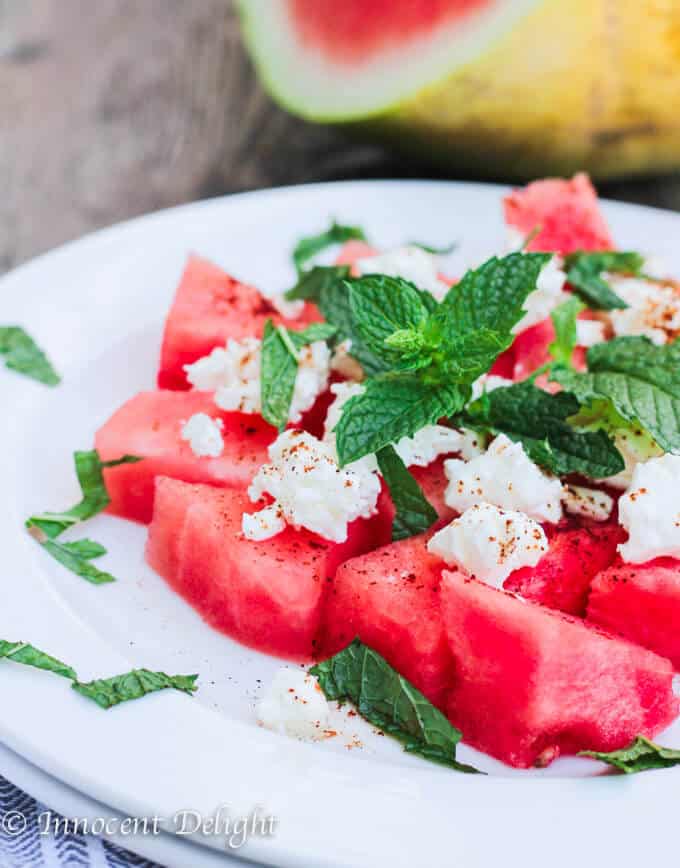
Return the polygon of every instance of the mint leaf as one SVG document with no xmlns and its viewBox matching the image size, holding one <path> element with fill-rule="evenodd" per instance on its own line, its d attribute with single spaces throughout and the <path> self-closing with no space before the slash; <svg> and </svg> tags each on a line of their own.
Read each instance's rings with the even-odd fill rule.
<svg viewBox="0 0 680 868">
<path fill-rule="evenodd" d="M 318 341 L 327 341 L 334 337 L 337 332 L 336 326 L 326 322 L 319 322 L 311 324 L 301 331 L 294 331 L 286 330 L 293 345 L 299 350 L 305 346 Z"/>
<path fill-rule="evenodd" d="M 553 378 L 574 395 L 583 405 L 598 400 L 608 400 L 619 415 L 628 422 L 638 425 L 648 432 L 663 450 L 670 452 L 680 450 L 680 342 L 657 346 L 644 337 L 620 337 L 590 348 L 587 355 L 588 373 L 582 373 L 561 369 L 554 371 Z"/>
<path fill-rule="evenodd" d="M 578 412 L 579 404 L 575 397 L 567 392 L 551 394 L 526 381 L 488 392 L 470 405 L 462 416 L 461 424 L 495 434 L 504 433 L 512 440 L 520 442 L 531 459 L 548 470 L 560 476 L 576 472 L 593 478 L 603 478 L 614 475 L 624 469 L 624 460 L 605 431 L 577 432 L 566 420 Z"/>
<path fill-rule="evenodd" d="M 414 241 L 407 242 L 407 246 L 413 247 L 417 247 L 429 254 L 441 256 L 451 254 L 458 246 L 458 242 L 452 242 L 447 245 L 437 247 L 425 243 Z"/>
<path fill-rule="evenodd" d="M 284 297 L 288 300 L 301 300 L 318 302 L 323 289 L 349 277 L 350 271 L 350 266 L 315 266 L 308 271 L 302 272 L 296 284 L 286 292 Z"/>
<path fill-rule="evenodd" d="M 407 281 L 382 275 L 370 275 L 348 282 L 350 312 L 354 323 L 364 343 L 372 353 L 388 362 L 392 362 L 397 356 L 392 348 L 385 342 L 396 332 L 406 329 L 414 329 L 423 324 L 428 316 L 428 310 L 425 306 L 417 289 Z"/>
<path fill-rule="evenodd" d="M 106 549 L 90 540 L 82 540 L 66 543 L 60 543 L 50 539 L 39 541 L 45 550 L 57 561 L 76 575 L 96 585 L 111 583 L 116 581 L 114 576 L 97 568 L 90 561 L 106 553 Z"/>
<path fill-rule="evenodd" d="M 551 258 L 551 254 L 514 252 L 502 258 L 493 257 L 478 268 L 467 272 L 459 283 L 451 288 L 442 303 L 443 319 L 448 334 L 459 334 L 485 328 L 500 333 L 509 333 L 524 315 L 523 305 L 528 295 L 535 290 L 540 272 Z"/>
<path fill-rule="evenodd" d="M 429 529 L 438 519 L 437 511 L 427 500 L 420 487 L 392 446 L 384 446 L 376 455 L 380 472 L 389 488 L 392 501 L 396 511 L 392 527 L 392 540 L 395 541 L 408 538 Z"/>
<path fill-rule="evenodd" d="M 428 371 L 423 378 L 427 381 L 431 375 L 434 381 L 448 381 L 461 384 L 470 384 L 483 374 L 487 372 L 499 354 L 510 346 L 513 339 L 511 335 L 503 335 L 489 329 L 483 328 L 473 332 L 451 336 L 446 343 L 446 353 L 440 358 L 434 355 L 432 374 Z"/>
<path fill-rule="evenodd" d="M 327 699 L 339 701 L 349 700 L 356 706 L 360 714 L 373 725 L 403 743 L 406 751 L 466 773 L 477 773 L 476 769 L 456 761 L 456 748 L 461 739 L 461 732 L 453 727 L 443 714 L 426 699 L 416 688 L 394 670 L 380 654 L 355 639 L 349 646 L 331 658 L 312 667 L 309 672 L 316 677 Z"/>
<path fill-rule="evenodd" d="M 557 363 L 570 367 L 574 350 L 577 344 L 577 316 L 585 307 L 578 297 L 574 295 L 552 311 L 551 317 L 556 337 L 554 342 L 549 346 L 548 350 Z"/>
<path fill-rule="evenodd" d="M 281 431 L 286 427 L 295 386 L 298 364 L 294 346 L 292 353 L 282 334 L 270 319 L 266 321 L 264 331 L 261 352 L 261 398 L 262 414 L 265 420 Z"/>
<path fill-rule="evenodd" d="M 168 675 L 162 672 L 155 672 L 144 669 L 136 669 L 127 673 L 109 678 L 90 681 L 85 683 L 75 680 L 72 686 L 75 691 L 97 703 L 101 708 L 108 709 L 123 702 L 140 698 L 153 692 L 171 688 L 191 694 L 197 689 L 196 681 L 199 675 Z"/>
<path fill-rule="evenodd" d="M 0 640 L 0 658 L 41 669 L 71 679 L 76 679 L 77 675 L 73 669 L 61 661 L 41 651 L 28 643 L 20 642 L 12 642 L 5 640 Z"/>
<path fill-rule="evenodd" d="M 645 260 L 639 253 L 610 251 L 608 252 L 577 252 L 566 256 L 567 281 L 591 309 L 609 310 L 624 308 L 628 306 L 611 288 L 602 277 L 603 272 L 615 272 L 639 275 Z"/>
<path fill-rule="evenodd" d="M 606 763 L 627 774 L 632 774 L 644 771 L 671 767 L 680 764 L 680 751 L 663 747 L 654 743 L 648 739 L 639 735 L 628 748 L 610 752 L 582 751 L 578 755 L 596 759 Z"/>
<path fill-rule="evenodd" d="M 308 261 L 327 248 L 335 244 L 339 244 L 351 240 L 358 240 L 367 241 L 363 230 L 359 227 L 338 224 L 334 220 L 327 230 L 316 235 L 302 238 L 296 245 L 293 252 L 293 260 L 298 273 L 302 272 L 303 267 Z"/>
<path fill-rule="evenodd" d="M 469 397 L 470 388 L 455 385 L 424 384 L 414 373 L 380 375 L 367 381 L 364 392 L 351 398 L 344 407 L 341 417 L 335 429 L 338 454 L 341 467 L 368 454 L 374 453 L 405 436 L 412 436 L 423 427 L 460 411 Z"/>
<path fill-rule="evenodd" d="M 80 540 L 59 544 L 64 549 L 81 558 L 88 560 L 92 560 L 101 557 L 107 553 L 106 548 L 95 541 L 87 539 Z"/>
<path fill-rule="evenodd" d="M 16 326 L 0 326 L 0 355 L 4 356 L 6 367 L 49 386 L 56 386 L 62 381 L 45 354 L 23 328 Z"/>
</svg>

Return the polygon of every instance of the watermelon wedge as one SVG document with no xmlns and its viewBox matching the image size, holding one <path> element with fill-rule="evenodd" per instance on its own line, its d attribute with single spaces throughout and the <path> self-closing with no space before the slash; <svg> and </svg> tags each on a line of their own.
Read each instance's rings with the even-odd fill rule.
<svg viewBox="0 0 680 868">
<path fill-rule="evenodd" d="M 295 320 L 287 320 L 278 315 L 272 303 L 253 287 L 237 280 L 212 263 L 196 256 L 190 256 L 166 321 L 162 345 L 158 384 L 160 389 L 188 389 L 189 385 L 183 367 L 210 353 L 217 346 L 224 345 L 228 338 L 239 340 L 249 336 L 261 337 L 267 318 L 297 329 L 321 318 L 314 305 L 307 304 L 301 317 Z"/>
<path fill-rule="evenodd" d="M 241 521 L 244 511 L 252 511 L 253 505 L 244 491 L 191 484 L 159 476 L 153 520 L 150 526 L 146 552 L 148 563 L 213 627 L 258 650 L 291 659 L 311 659 L 320 624 L 323 600 L 328 583 L 342 562 L 369 549 L 375 543 L 372 520 L 358 520 L 350 526 L 348 540 L 342 544 L 331 543 L 303 530 L 286 529 L 283 533 L 263 542 L 246 541 L 241 532 Z"/>
<path fill-rule="evenodd" d="M 613 243 L 608 227 L 600 211 L 597 194 L 587 175 L 581 173 L 568 180 L 553 178 L 532 182 L 524 188 L 513 192 L 504 199 L 505 220 L 508 225 L 524 236 L 540 229 L 528 246 L 527 250 L 553 252 L 565 255 L 580 250 L 588 251 L 613 249 Z"/>
<path fill-rule="evenodd" d="M 549 539 L 549 549 L 535 567 L 525 567 L 512 573 L 504 583 L 504 589 L 519 594 L 527 599 L 572 615 L 584 616 L 591 583 L 595 575 L 610 566 L 617 556 L 617 545 L 625 540 L 625 533 L 618 525 L 608 524 L 567 530 L 558 529 Z"/>
<path fill-rule="evenodd" d="M 442 562 L 428 552 L 426 546 L 428 535 L 422 535 L 387 545 L 360 557 L 353 558 L 342 565 L 329 586 L 323 621 L 322 639 L 320 645 L 321 656 L 328 657 L 345 647 L 357 636 L 381 654 L 435 704 L 442 705 L 453 675 L 451 655 L 445 638 L 439 608 L 439 586 Z"/>
<path fill-rule="evenodd" d="M 576 619 L 499 591 L 458 572 L 443 571 L 440 595 L 444 625 L 454 658 L 455 678 L 448 702 L 448 717 L 463 732 L 465 741 L 510 765 L 522 768 L 547 764 L 562 754 L 572 754 L 585 749 L 609 751 L 627 747 L 639 733 L 652 738 L 677 716 L 679 703 L 672 690 L 673 669 L 669 660 Z"/>
<path fill-rule="evenodd" d="M 669 558 L 660 558 L 646 564 L 636 565 L 618 563 L 594 577 L 588 602 L 587 619 L 625 637 L 670 659 L 676 670 L 680 670 L 680 561 Z"/>
<path fill-rule="evenodd" d="M 136 521 L 148 523 L 152 515 L 155 476 L 163 475 L 190 482 L 202 482 L 222 486 L 247 487 L 260 466 L 268 460 L 267 448 L 276 438 L 278 432 L 259 416 L 220 412 L 213 402 L 211 393 L 166 391 L 140 393 L 125 403 L 98 431 L 95 438 L 95 446 L 104 461 L 128 454 L 140 456 L 144 461 L 105 469 L 104 475 L 111 502 L 108 512 Z M 182 424 L 199 411 L 222 420 L 224 447 L 223 454 L 216 458 L 198 457 L 180 436 Z"/>
</svg>

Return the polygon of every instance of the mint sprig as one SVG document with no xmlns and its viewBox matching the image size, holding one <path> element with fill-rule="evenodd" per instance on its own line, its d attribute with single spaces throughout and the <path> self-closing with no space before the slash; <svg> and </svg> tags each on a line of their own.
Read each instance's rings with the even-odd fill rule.
<svg viewBox="0 0 680 868">
<path fill-rule="evenodd" d="M 656 346 L 647 337 L 621 337 L 589 348 L 587 355 L 587 374 L 560 368 L 554 371 L 552 377 L 571 393 L 584 405 L 597 401 L 608 401 L 618 415 L 631 425 L 638 425 L 651 435 L 664 451 L 672 452 L 680 450 L 680 343 L 676 342 L 662 346 Z"/>
<path fill-rule="evenodd" d="M 49 386 L 56 386 L 62 381 L 44 352 L 23 328 L 16 326 L 0 326 L 0 356 L 4 356 L 6 367 L 37 381 Z"/>
<path fill-rule="evenodd" d="M 292 254 L 295 267 L 300 275 L 304 266 L 313 258 L 324 250 L 336 244 L 341 244 L 351 240 L 359 240 L 366 241 L 365 233 L 361 227 L 338 224 L 334 220 L 328 229 L 316 235 L 304 237 L 296 244 Z"/>
<path fill-rule="evenodd" d="M 398 454 L 392 446 L 385 446 L 376 455 L 380 472 L 390 492 L 395 511 L 392 528 L 392 540 L 396 541 L 408 538 L 427 530 L 438 520 L 438 513 L 426 498 L 417 482 L 411 474 Z"/>
<path fill-rule="evenodd" d="M 606 478 L 624 470 L 624 460 L 605 431 L 578 432 L 566 421 L 578 412 L 580 406 L 578 400 L 567 392 L 551 394 L 526 381 L 508 387 L 496 389 L 485 394 L 469 406 L 457 421 L 464 426 L 496 435 L 503 433 L 516 442 L 520 442 L 531 459 L 549 471 L 559 476 L 577 473 L 594 478 Z"/>
<path fill-rule="evenodd" d="M 327 699 L 338 701 L 351 701 L 366 720 L 402 743 L 406 751 L 465 773 L 478 773 L 477 769 L 456 760 L 456 748 L 462 737 L 459 730 L 409 682 L 404 678 L 377 652 L 355 639 L 349 646 L 331 658 L 312 667 L 309 672 L 316 676 Z"/>
<path fill-rule="evenodd" d="M 611 288 L 601 275 L 607 272 L 623 273 L 639 276 L 645 260 L 638 252 L 606 251 L 603 252 L 576 252 L 566 256 L 565 263 L 568 282 L 574 290 L 590 308 L 602 310 L 622 309 L 628 306 Z"/>
<path fill-rule="evenodd" d="M 639 773 L 643 771 L 673 767 L 680 764 L 680 751 L 660 746 L 639 734 L 628 748 L 610 752 L 582 751 L 578 755 L 592 758 L 607 763 L 622 773 L 629 774 Z"/>
</svg>

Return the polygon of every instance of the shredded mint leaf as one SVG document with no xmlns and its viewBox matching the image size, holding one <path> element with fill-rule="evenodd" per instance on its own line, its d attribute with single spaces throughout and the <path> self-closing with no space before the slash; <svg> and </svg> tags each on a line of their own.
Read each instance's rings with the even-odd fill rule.
<svg viewBox="0 0 680 868">
<path fill-rule="evenodd" d="M 555 340 L 548 348 L 551 355 L 557 363 L 571 367 L 572 357 L 577 344 L 577 316 L 585 307 L 578 297 L 574 295 L 552 311 L 551 318 L 556 336 Z"/>
<path fill-rule="evenodd" d="M 424 243 L 415 241 L 407 242 L 407 246 L 419 248 L 429 254 L 443 256 L 450 254 L 458 247 L 458 242 L 455 241 L 443 246 L 439 246 L 439 247 Z"/>
<path fill-rule="evenodd" d="M 423 427 L 460 411 L 469 397 L 470 389 L 453 384 L 447 385 L 425 385 L 414 373 L 386 374 L 367 380 L 364 392 L 351 398 L 344 407 L 341 417 L 335 429 L 338 454 L 341 467 L 368 454 L 374 453 L 405 436 L 412 436 Z"/>
<path fill-rule="evenodd" d="M 671 767 L 680 764 L 680 751 L 663 747 L 642 736 L 637 736 L 631 745 L 627 748 L 611 752 L 583 751 L 578 755 L 593 758 L 609 764 L 625 774 L 632 774 L 644 771 Z"/>
<path fill-rule="evenodd" d="M 576 472 L 592 478 L 606 478 L 624 470 L 624 460 L 605 431 L 578 432 L 566 420 L 578 412 L 579 404 L 576 398 L 567 392 L 551 394 L 526 381 L 504 388 L 496 389 L 484 395 L 467 408 L 461 419 L 461 424 L 495 434 L 504 433 L 512 440 L 520 442 L 531 459 L 543 467 L 559 476 Z"/>
<path fill-rule="evenodd" d="M 328 341 L 336 335 L 337 331 L 337 327 L 327 322 L 320 322 L 311 324 L 301 331 L 292 331 L 286 330 L 293 345 L 298 350 L 305 346 L 318 341 Z"/>
<path fill-rule="evenodd" d="M 509 333 L 524 315 L 523 305 L 528 295 L 535 290 L 540 272 L 550 259 L 552 254 L 514 252 L 502 258 L 493 257 L 478 268 L 467 272 L 459 283 L 450 289 L 442 304 L 442 316 L 446 334 L 460 334 L 485 328 L 501 334 Z"/>
<path fill-rule="evenodd" d="M 477 769 L 456 761 L 456 748 L 462 737 L 460 731 L 453 727 L 442 713 L 429 702 L 419 691 L 390 666 L 384 658 L 356 638 L 349 646 L 331 658 L 312 667 L 309 672 L 316 676 L 327 700 L 351 701 L 366 720 L 403 743 L 406 751 L 465 773 L 478 773 Z"/>
<path fill-rule="evenodd" d="M 75 680 L 77 676 L 74 670 L 61 661 L 41 651 L 28 643 L 20 642 L 12 642 L 5 640 L 0 640 L 0 658 L 48 671 L 69 679 Z"/>
<path fill-rule="evenodd" d="M 350 266 L 315 266 L 309 270 L 301 273 L 297 282 L 291 289 L 286 292 L 284 297 L 288 300 L 302 300 L 314 302 L 318 301 L 325 287 L 334 285 L 338 282 L 348 278 L 350 274 Z"/>
<path fill-rule="evenodd" d="M 56 386 L 62 381 L 45 354 L 23 328 L 16 326 L 0 326 L 0 355 L 4 356 L 6 367 L 49 386 Z"/>
<path fill-rule="evenodd" d="M 423 532 L 430 528 L 438 519 L 437 511 L 426 498 L 420 487 L 392 446 L 385 446 L 376 455 L 380 471 L 388 487 L 396 511 L 392 528 L 392 540 L 395 541 L 407 538 Z"/>
<path fill-rule="evenodd" d="M 620 337 L 590 348 L 587 355 L 588 373 L 580 373 L 560 368 L 553 373 L 553 378 L 585 405 L 600 400 L 608 400 L 619 415 L 628 422 L 638 425 L 651 435 L 664 451 L 673 452 L 680 450 L 680 341 L 658 347 L 644 337 Z"/>
<path fill-rule="evenodd" d="M 293 253 L 293 260 L 298 273 L 302 272 L 303 267 L 308 261 L 327 248 L 335 244 L 340 244 L 350 240 L 358 240 L 367 241 L 363 230 L 359 227 L 338 224 L 333 220 L 329 229 L 317 235 L 302 238 L 295 247 Z"/>
<path fill-rule="evenodd" d="M 611 288 L 601 275 L 606 272 L 628 273 L 639 276 L 645 260 L 640 254 L 631 252 L 607 251 L 605 252 L 577 252 L 566 256 L 567 280 L 574 290 L 590 308 L 604 310 L 620 309 L 628 306 Z"/>
<path fill-rule="evenodd" d="M 124 674 L 83 683 L 75 680 L 72 686 L 75 691 L 97 703 L 101 708 L 108 709 L 123 702 L 140 698 L 150 693 L 171 688 L 191 694 L 197 689 L 196 681 L 199 675 L 168 675 L 162 672 L 155 672 L 144 669 L 136 669 Z"/>
<path fill-rule="evenodd" d="M 67 543 L 60 543 L 54 540 L 47 539 L 41 543 L 44 549 L 58 562 L 75 574 L 95 585 L 107 584 L 116 581 L 115 577 L 108 573 L 97 568 L 90 561 L 106 553 L 106 549 L 90 540 L 83 540 Z"/>
</svg>

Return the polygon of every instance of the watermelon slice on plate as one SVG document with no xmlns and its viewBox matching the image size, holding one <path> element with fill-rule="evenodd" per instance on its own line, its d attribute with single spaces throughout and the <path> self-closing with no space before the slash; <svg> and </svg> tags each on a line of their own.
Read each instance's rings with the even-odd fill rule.
<svg viewBox="0 0 680 868">
<path fill-rule="evenodd" d="M 306 531 L 289 528 L 269 540 L 255 542 L 245 539 L 241 532 L 242 514 L 255 508 L 244 491 L 189 484 L 161 476 L 157 481 L 156 501 L 146 550 L 149 563 L 209 624 L 257 650 L 291 659 L 311 659 L 320 624 L 323 601 L 328 583 L 342 562 L 385 540 L 376 539 L 374 521 L 359 519 L 350 526 L 347 542 L 340 544 L 332 543 Z"/>
<path fill-rule="evenodd" d="M 148 523 L 152 516 L 155 476 L 163 475 L 190 482 L 201 482 L 224 486 L 247 487 L 260 466 L 268 460 L 267 448 L 276 438 L 278 432 L 258 415 L 222 412 L 214 404 L 211 393 L 196 391 L 185 392 L 164 390 L 140 393 L 125 403 L 98 431 L 95 438 L 95 446 L 104 462 L 127 453 L 142 457 L 142 461 L 106 469 L 104 475 L 111 502 L 108 512 L 133 520 Z M 180 436 L 182 425 L 192 415 L 200 412 L 221 420 L 224 451 L 218 458 L 198 457 Z"/>
<path fill-rule="evenodd" d="M 588 602 L 587 619 L 623 636 L 670 659 L 676 669 L 680 671 L 680 561 L 669 558 L 660 558 L 645 564 L 637 565 L 618 563 L 598 574 L 593 581 Z"/>
<path fill-rule="evenodd" d="M 428 534 L 389 544 L 363 556 L 350 559 L 340 567 L 329 587 L 324 615 L 322 639 L 319 644 L 322 656 L 330 656 L 343 648 L 357 637 L 384 656 L 395 668 L 435 704 L 442 705 L 453 675 L 451 655 L 445 639 L 439 608 L 439 586 L 442 562 L 427 551 Z"/>
<path fill-rule="evenodd" d="M 564 530 L 559 528 L 549 538 L 549 550 L 534 567 L 525 567 L 512 573 L 504 583 L 504 589 L 519 594 L 527 599 L 572 615 L 584 616 L 590 586 L 594 576 L 611 565 L 617 556 L 617 545 L 625 539 L 625 533 L 617 524 L 607 524 Z"/>
<path fill-rule="evenodd" d="M 462 731 L 465 742 L 511 765 L 522 768 L 547 764 L 562 754 L 572 754 L 585 749 L 609 751 L 627 747 L 639 733 L 651 738 L 670 724 L 678 712 L 679 701 L 672 691 L 673 667 L 667 659 L 574 618 L 499 591 L 458 572 L 442 572 L 441 601 L 444 624 L 455 665 L 455 677 L 448 703 L 449 718 Z"/>
<path fill-rule="evenodd" d="M 297 329 L 321 318 L 314 305 L 307 304 L 300 319 L 288 320 L 278 315 L 272 303 L 255 288 L 237 280 L 209 261 L 196 256 L 190 256 L 165 323 L 157 385 L 163 389 L 189 389 L 189 384 L 183 367 L 210 353 L 216 347 L 225 344 L 228 338 L 240 340 L 250 336 L 261 337 L 267 318 Z"/>
</svg>

